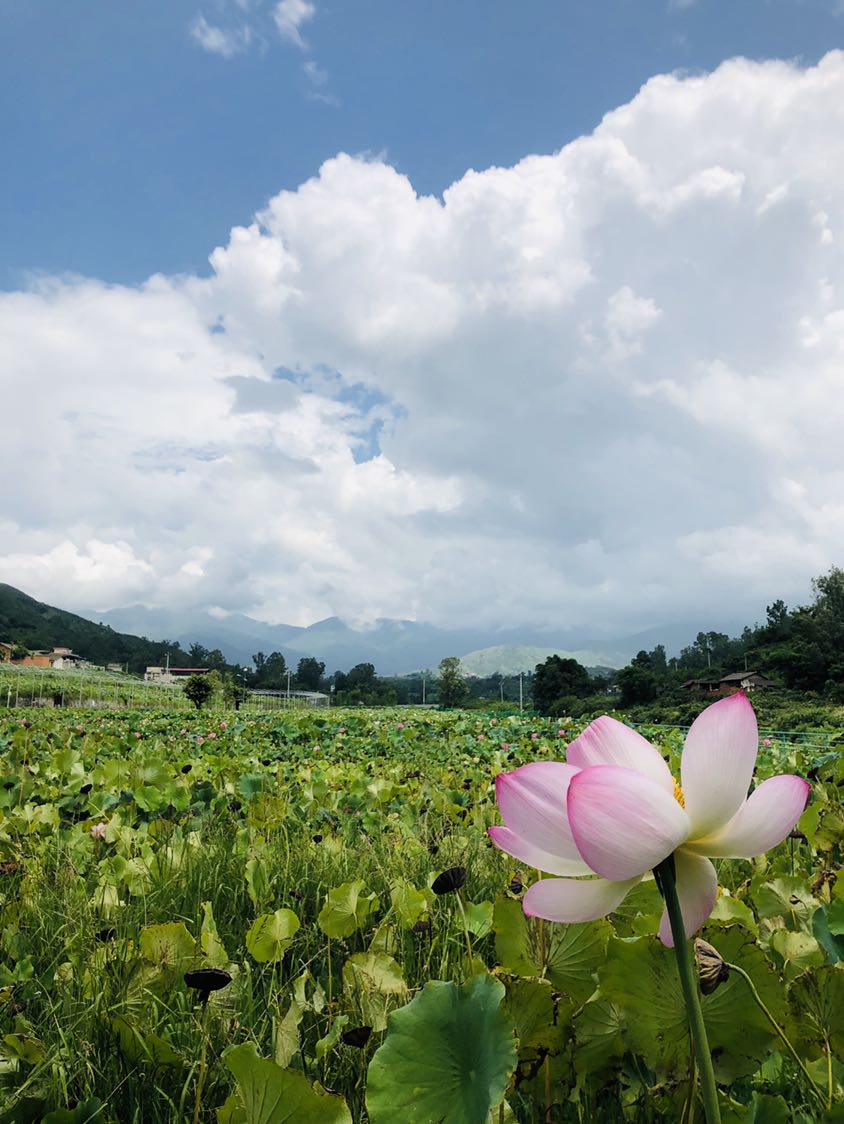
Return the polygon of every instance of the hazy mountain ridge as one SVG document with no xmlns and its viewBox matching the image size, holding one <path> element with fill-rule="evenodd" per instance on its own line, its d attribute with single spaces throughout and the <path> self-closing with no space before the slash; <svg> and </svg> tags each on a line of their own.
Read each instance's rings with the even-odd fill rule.
<svg viewBox="0 0 844 1124">
<path fill-rule="evenodd" d="M 572 658 L 588 667 L 623 667 L 639 649 L 663 642 L 670 654 L 692 641 L 700 625 L 686 624 L 655 628 L 626 637 L 596 637 L 581 629 L 550 633 L 531 627 L 501 630 L 479 629 L 446 630 L 427 623 L 386 618 L 375 621 L 371 627 L 355 629 L 336 617 L 326 618 L 307 627 L 263 622 L 240 613 L 221 614 L 196 610 L 177 612 L 138 605 L 76 615 L 39 602 L 11 586 L 0 584 L 0 639 L 18 640 L 33 648 L 65 643 L 93 662 L 129 662 L 134 670 L 143 670 L 144 662 L 159 663 L 164 639 L 186 651 L 193 642 L 222 651 L 227 661 L 251 667 L 253 653 L 279 651 L 293 668 L 304 655 L 324 661 L 328 674 L 365 662 L 373 663 L 379 675 L 405 674 L 436 667 L 444 656 L 460 656 L 466 675 L 512 674 L 530 670 L 553 653 Z M 741 631 L 741 626 L 720 625 L 724 631 Z"/>
</svg>

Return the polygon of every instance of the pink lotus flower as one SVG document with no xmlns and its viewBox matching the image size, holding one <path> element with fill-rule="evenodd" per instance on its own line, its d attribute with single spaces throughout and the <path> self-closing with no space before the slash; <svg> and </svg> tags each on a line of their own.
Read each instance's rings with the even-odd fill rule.
<svg viewBox="0 0 844 1124">
<path fill-rule="evenodd" d="M 606 715 L 594 721 L 568 747 L 567 762 L 535 762 L 496 777 L 496 799 L 505 825 L 488 829 L 497 846 L 522 862 L 558 877 L 535 882 L 523 899 L 525 914 L 565 923 L 587 922 L 611 913 L 650 870 L 673 854 L 677 888 L 686 935 L 691 937 L 709 917 L 717 896 L 717 876 L 710 857 L 750 858 L 771 849 L 789 834 L 806 805 L 810 786 L 801 777 L 782 775 L 767 779 L 747 797 L 759 748 L 756 716 L 746 696 L 739 693 L 710 705 L 694 722 L 684 743 L 680 787 L 657 749 L 635 731 Z M 658 933 L 665 946 L 674 945 L 665 910 Z"/>
<path fill-rule="evenodd" d="M 107 826 L 105 823 L 96 823 L 90 827 L 90 833 L 91 837 L 97 840 L 104 840 L 106 836 Z"/>
</svg>

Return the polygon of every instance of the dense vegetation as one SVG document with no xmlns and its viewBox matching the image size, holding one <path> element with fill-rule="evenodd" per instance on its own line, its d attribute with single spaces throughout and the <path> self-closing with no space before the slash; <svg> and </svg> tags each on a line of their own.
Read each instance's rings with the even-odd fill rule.
<svg viewBox="0 0 844 1124">
<path fill-rule="evenodd" d="M 55 646 L 67 646 L 94 664 L 105 665 L 110 663 L 128 666 L 129 671 L 142 674 L 147 665 L 164 665 L 168 657 L 173 666 L 185 666 L 191 657 L 179 646 L 166 640 L 154 641 L 116 632 L 108 626 L 97 624 L 76 615 L 39 602 L 11 586 L 0 583 L 0 639 L 19 645 L 23 650 L 51 649 Z"/>
<path fill-rule="evenodd" d="M 844 570 L 835 567 L 812 583 L 814 598 L 810 605 L 789 609 L 781 599 L 767 607 L 765 623 L 747 627 L 735 639 L 717 631 L 702 632 L 675 657 L 668 657 L 664 645 L 638 652 L 629 665 L 606 677 L 591 676 L 575 661 L 554 656 L 537 667 L 533 681 L 533 703 L 540 714 L 582 716 L 613 705 L 640 721 L 688 724 L 710 702 L 722 676 L 744 671 L 762 673 L 774 686 L 755 693 L 754 702 L 763 709 L 765 724 L 785 729 L 824 724 L 826 715 L 844 705 Z"/>
<path fill-rule="evenodd" d="M 519 898 L 536 875 L 491 846 L 484 829 L 496 819 L 493 777 L 523 761 L 559 757 L 578 723 L 431 712 L 343 711 L 261 716 L 12 710 L 0 719 L 0 984 L 2 1121 L 171 1124 L 181 1121 L 395 1124 L 398 1118 L 460 1122 L 690 1121 L 694 1112 L 689 1053 L 673 959 L 654 936 L 661 905 L 653 883 L 643 883 L 608 920 L 568 927 L 524 919 Z M 718 879 L 724 890 L 704 936 L 747 975 L 806 1065 L 800 1069 L 736 971 L 704 1003 L 726 1122 L 836 1120 L 844 1075 L 839 1059 L 844 1048 L 844 879 L 840 879 L 844 772 L 838 752 L 770 738 L 761 748 L 756 780 L 787 770 L 812 778 L 812 798 L 794 839 L 754 863 L 721 860 Z M 680 738 L 669 732 L 661 743 L 676 772 Z"/>
</svg>

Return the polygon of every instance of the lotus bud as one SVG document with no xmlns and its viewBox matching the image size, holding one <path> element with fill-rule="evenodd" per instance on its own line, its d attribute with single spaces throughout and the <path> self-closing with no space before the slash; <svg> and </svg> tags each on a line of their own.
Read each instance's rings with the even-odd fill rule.
<svg viewBox="0 0 844 1124">
<path fill-rule="evenodd" d="M 694 951 L 699 983 L 702 994 L 708 995 L 714 992 L 729 977 L 729 968 L 716 948 L 701 938 L 697 938 L 694 942 Z"/>
</svg>

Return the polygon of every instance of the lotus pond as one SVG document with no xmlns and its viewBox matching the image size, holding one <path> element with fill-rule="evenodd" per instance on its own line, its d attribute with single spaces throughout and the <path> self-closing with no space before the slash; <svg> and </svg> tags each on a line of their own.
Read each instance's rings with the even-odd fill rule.
<svg viewBox="0 0 844 1124">
<path fill-rule="evenodd" d="M 524 917 L 520 898 L 538 875 L 493 847 L 485 829 L 497 821 L 493 777 L 529 760 L 559 759 L 581 725 L 519 716 L 501 719 L 424 711 L 203 715 L 11 710 L 0 721 L 0 1122 L 290 1124 L 484 1124 L 571 1121 L 700 1121 L 685 1013 L 673 955 L 655 936 L 663 905 L 653 881 L 641 883 L 609 918 L 581 925 L 556 925 Z M 759 860 L 718 862 L 720 899 L 702 935 L 733 968 L 702 1000 L 725 1122 L 844 1121 L 844 880 L 841 876 L 844 772 L 840 752 L 775 740 L 761 746 L 756 779 L 791 771 L 812 780 L 811 801 L 791 838 Z M 680 734 L 654 730 L 654 739 L 676 768 Z"/>
</svg>

